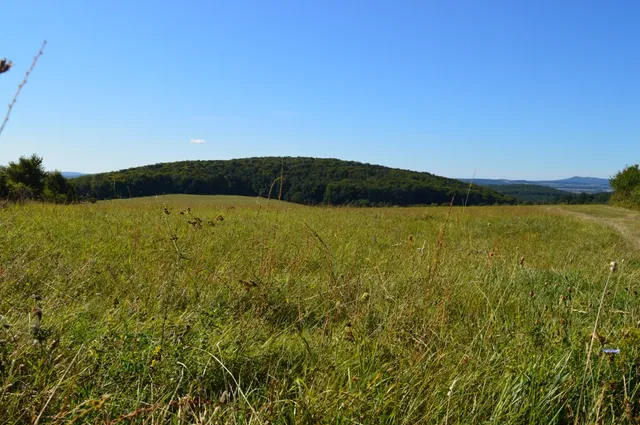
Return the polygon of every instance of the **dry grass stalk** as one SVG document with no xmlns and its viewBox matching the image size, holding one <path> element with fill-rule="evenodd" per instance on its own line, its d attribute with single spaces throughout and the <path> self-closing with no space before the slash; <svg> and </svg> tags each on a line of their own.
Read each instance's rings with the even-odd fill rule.
<svg viewBox="0 0 640 425">
<path fill-rule="evenodd" d="M 40 49 L 34 58 L 32 63 L 30 67 L 27 71 L 22 81 L 18 86 L 17 90 L 11 102 L 8 107 L 8 109 L 2 124 L 0 127 L 0 137 L 9 119 L 12 110 L 22 89 L 27 82 L 30 74 L 35 67 L 40 56 L 42 56 L 44 48 L 47 43 L 45 39 Z M 10 62 L 9 61 L 9 69 L 13 63 Z M 6 63 L 4 66 L 6 67 Z"/>
</svg>

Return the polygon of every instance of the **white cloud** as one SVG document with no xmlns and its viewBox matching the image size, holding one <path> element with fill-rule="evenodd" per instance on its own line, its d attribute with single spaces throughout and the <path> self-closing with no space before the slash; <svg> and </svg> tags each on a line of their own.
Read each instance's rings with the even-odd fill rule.
<svg viewBox="0 0 640 425">
<path fill-rule="evenodd" d="M 204 144 L 206 143 L 205 140 L 201 139 L 191 139 L 190 142 L 192 144 L 201 145 L 199 144 Z"/>
</svg>

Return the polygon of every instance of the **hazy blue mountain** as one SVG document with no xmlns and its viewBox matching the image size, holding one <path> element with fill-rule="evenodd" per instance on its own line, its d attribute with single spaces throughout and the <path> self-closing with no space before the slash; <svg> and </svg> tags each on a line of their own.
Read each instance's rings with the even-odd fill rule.
<svg viewBox="0 0 640 425">
<path fill-rule="evenodd" d="M 591 193 L 612 192 L 608 179 L 589 177 L 583 177 L 575 176 L 566 179 L 542 181 L 514 180 L 502 179 L 481 179 L 477 178 L 473 179 L 474 183 L 483 186 L 510 185 L 536 185 L 549 187 L 568 192 L 577 193 Z M 471 182 L 472 179 L 457 179 L 466 182 Z"/>
<path fill-rule="evenodd" d="M 589 177 L 583 177 L 576 176 L 565 179 L 550 181 L 551 182 L 566 184 L 591 185 L 597 186 L 602 185 L 609 186 L 609 181 L 608 179 Z"/>
<path fill-rule="evenodd" d="M 74 178 L 86 175 L 85 173 L 75 172 L 68 172 L 64 171 L 60 173 L 66 178 Z"/>
</svg>

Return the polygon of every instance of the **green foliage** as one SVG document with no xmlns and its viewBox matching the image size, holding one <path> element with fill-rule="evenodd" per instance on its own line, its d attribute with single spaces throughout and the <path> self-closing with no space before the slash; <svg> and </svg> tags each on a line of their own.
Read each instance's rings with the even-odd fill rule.
<svg viewBox="0 0 640 425">
<path fill-rule="evenodd" d="M 30 199 L 41 200 L 58 203 L 69 203 L 75 201 L 75 192 L 73 187 L 69 185 L 67 179 L 58 171 L 47 173 L 44 168 L 42 158 L 34 154 L 29 157 L 20 157 L 17 162 L 10 162 L 7 167 L 0 167 L 0 198 L 23 201 Z"/>
<path fill-rule="evenodd" d="M 17 184 L 21 184 L 27 187 L 33 192 L 34 196 L 38 196 L 42 193 L 45 184 L 46 172 L 43 165 L 43 159 L 35 154 L 34 154 L 29 157 L 20 157 L 18 162 L 10 162 L 6 170 L 9 180 Z"/>
<path fill-rule="evenodd" d="M 0 166 L 0 199 L 7 198 L 8 198 L 9 194 L 9 178 L 6 172 L 6 167 Z"/>
<path fill-rule="evenodd" d="M 312 424 L 636 423 L 640 412 L 640 337 L 638 333 L 640 270 L 639 253 L 615 229 L 569 215 L 573 211 L 607 211 L 626 215 L 627 211 L 601 206 L 562 207 L 414 208 L 316 208 L 261 200 L 182 196 L 112 201 L 66 207 L 33 203 L 0 210 L 0 423 L 38 423 L 241 424 Z M 586 350 L 600 308 L 597 336 L 588 369 Z M 611 260 L 620 260 L 600 306 Z M 604 355 L 601 347 L 620 348 L 620 355 Z"/>
<path fill-rule="evenodd" d="M 640 206 L 640 169 L 638 164 L 637 164 L 626 167 L 617 173 L 614 177 L 610 179 L 610 184 L 614 190 L 613 201 L 620 204 L 631 206 Z"/>
<path fill-rule="evenodd" d="M 282 200 L 303 204 L 360 205 L 379 206 L 392 205 L 449 204 L 455 194 L 457 206 L 465 201 L 469 191 L 468 205 L 515 203 L 513 199 L 486 188 L 474 186 L 469 190 L 469 185 L 456 180 L 441 177 L 425 172 L 416 172 L 334 159 L 265 157 L 240 159 L 225 161 L 189 161 L 158 164 L 101 174 L 80 177 L 72 181 L 78 195 L 86 197 L 92 196 L 101 199 L 125 198 L 177 193 L 242 195 L 278 198 L 280 191 L 280 181 L 275 181 L 282 173 L 284 177 L 282 184 Z"/>
<path fill-rule="evenodd" d="M 9 199 L 18 201 L 22 201 L 32 199 L 36 196 L 33 189 L 29 186 L 21 182 L 15 182 L 12 180 L 8 180 L 8 189 Z"/>
<path fill-rule="evenodd" d="M 48 172 L 45 179 L 45 199 L 51 202 L 60 203 L 70 203 L 74 201 L 75 197 L 75 189 L 69 184 L 67 179 L 58 171 Z"/>
<path fill-rule="evenodd" d="M 45 185 L 46 189 L 52 193 L 65 194 L 68 192 L 69 188 L 67 180 L 61 173 L 61 172 L 56 170 L 47 174 L 45 181 Z"/>
<path fill-rule="evenodd" d="M 616 192 L 622 195 L 630 195 L 640 184 L 640 169 L 638 164 L 626 167 L 617 173 L 614 177 L 610 179 L 610 184 Z"/>
</svg>

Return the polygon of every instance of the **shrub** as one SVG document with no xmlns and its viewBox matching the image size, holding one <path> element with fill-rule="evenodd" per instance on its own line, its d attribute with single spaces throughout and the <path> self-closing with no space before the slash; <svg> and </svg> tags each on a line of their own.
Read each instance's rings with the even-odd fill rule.
<svg viewBox="0 0 640 425">
<path fill-rule="evenodd" d="M 640 173 L 639 164 L 625 167 L 623 170 L 618 172 L 614 177 L 610 179 L 610 184 L 617 194 L 627 196 L 631 194 L 636 188 L 640 186 Z"/>
<path fill-rule="evenodd" d="M 10 162 L 6 170 L 9 179 L 15 183 L 20 183 L 29 188 L 33 195 L 37 197 L 41 194 L 45 186 L 45 182 L 46 172 L 43 165 L 43 159 L 35 154 L 34 154 L 29 157 L 20 157 L 18 162 Z"/>
<path fill-rule="evenodd" d="M 615 191 L 612 197 L 612 201 L 616 203 L 628 206 L 636 206 L 640 205 L 640 169 L 638 164 L 637 164 L 626 167 L 617 173 L 614 177 L 610 179 L 610 184 Z"/>
<path fill-rule="evenodd" d="M 74 188 L 70 185 L 65 177 L 58 171 L 46 172 L 43 165 L 43 159 L 35 154 L 28 157 L 20 157 L 17 162 L 10 162 L 7 167 L 0 167 L 0 198 L 10 199 L 17 201 L 23 201 L 27 199 L 35 199 L 57 203 L 72 203 L 75 199 L 75 193 Z"/>
</svg>

